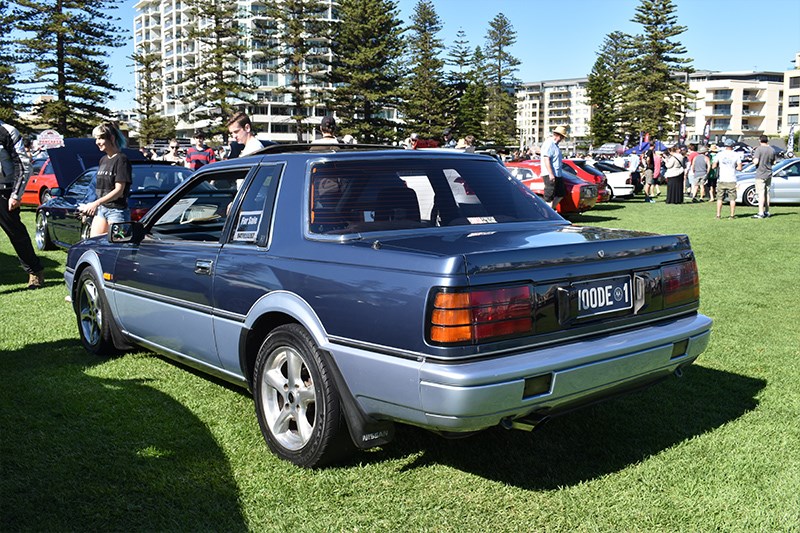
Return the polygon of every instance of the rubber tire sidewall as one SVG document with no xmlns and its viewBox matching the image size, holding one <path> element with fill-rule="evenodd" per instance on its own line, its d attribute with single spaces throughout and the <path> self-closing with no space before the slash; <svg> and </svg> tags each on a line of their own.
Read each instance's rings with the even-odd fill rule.
<svg viewBox="0 0 800 533">
<path fill-rule="evenodd" d="M 78 280 L 77 289 L 73 297 L 73 305 L 76 316 L 79 334 L 82 344 L 87 351 L 98 356 L 107 356 L 114 355 L 117 351 L 114 345 L 110 324 L 113 319 L 102 287 L 98 280 L 97 276 L 91 268 L 85 268 L 80 274 Z M 91 280 L 97 289 L 97 303 L 102 313 L 102 322 L 100 330 L 100 340 L 93 346 L 84 336 L 80 316 L 81 294 L 83 287 L 87 280 Z"/>
<path fill-rule="evenodd" d="M 39 212 L 36 216 L 36 220 L 35 233 L 36 231 L 35 239 L 37 247 L 40 251 L 45 251 L 52 250 L 56 248 L 52 241 L 49 234 L 49 223 L 47 219 L 47 215 L 43 212 Z M 43 222 L 41 230 L 39 221 L 41 216 Z"/>
<path fill-rule="evenodd" d="M 752 186 L 747 187 L 744 192 L 742 196 L 742 200 L 743 204 L 752 207 L 758 207 L 757 197 L 755 193 L 755 185 L 750 185 Z M 752 204 L 747 198 L 752 194 L 755 200 Z"/>
<path fill-rule="evenodd" d="M 326 360 L 327 354 L 320 350 L 308 332 L 298 324 L 286 324 L 275 329 L 266 337 L 259 350 L 254 367 L 253 382 L 253 394 L 257 418 L 264 438 L 272 452 L 279 457 L 296 465 L 309 468 L 324 466 L 337 461 L 348 455 L 353 448 L 345 422 L 338 391 Z M 311 375 L 317 397 L 315 408 L 315 418 L 312 436 L 306 444 L 298 450 L 287 449 L 278 442 L 269 429 L 261 399 L 264 384 L 261 378 L 270 354 L 284 346 L 289 346 L 299 353 L 305 361 Z"/>
</svg>

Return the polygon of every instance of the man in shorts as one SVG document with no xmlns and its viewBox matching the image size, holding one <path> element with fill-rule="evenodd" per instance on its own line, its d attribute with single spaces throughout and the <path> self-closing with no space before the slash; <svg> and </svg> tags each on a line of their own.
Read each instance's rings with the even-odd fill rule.
<svg viewBox="0 0 800 533">
<path fill-rule="evenodd" d="M 769 194 L 772 176 L 772 167 L 775 162 L 775 151 L 768 145 L 768 136 L 762 135 L 760 138 L 760 144 L 753 154 L 753 162 L 756 166 L 755 186 L 758 197 L 758 213 L 752 218 L 761 219 L 770 217 L 769 208 Z"/>
<path fill-rule="evenodd" d="M 725 140 L 725 150 L 720 153 L 713 163 L 713 167 L 718 170 L 717 195 L 717 201 L 716 218 L 720 219 L 723 202 L 727 201 L 730 206 L 730 219 L 735 218 L 736 195 L 736 172 L 742 169 L 742 154 L 733 150 L 734 142 L 731 138 Z"/>
<path fill-rule="evenodd" d="M 553 131 L 552 137 L 545 140 L 541 147 L 541 175 L 544 185 L 544 198 L 551 206 L 555 210 L 566 192 L 563 176 L 562 154 L 558 144 L 567 137 L 567 132 L 565 126 L 558 126 Z"/>
</svg>

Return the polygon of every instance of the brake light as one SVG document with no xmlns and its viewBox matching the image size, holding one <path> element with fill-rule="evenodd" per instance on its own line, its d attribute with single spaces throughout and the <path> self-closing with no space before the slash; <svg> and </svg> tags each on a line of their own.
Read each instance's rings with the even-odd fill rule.
<svg viewBox="0 0 800 533">
<path fill-rule="evenodd" d="M 131 208 L 130 210 L 131 220 L 134 221 L 138 221 L 147 213 L 149 209 L 147 208 Z"/>
<path fill-rule="evenodd" d="M 694 259 L 691 260 L 683 263 L 667 266 L 662 268 L 662 283 L 664 298 L 664 307 L 673 307 L 699 300 L 699 278 L 696 263 Z"/>
<path fill-rule="evenodd" d="M 442 289 L 433 297 L 433 307 L 429 327 L 429 337 L 431 342 L 439 344 L 472 344 L 502 337 L 526 335 L 532 333 L 533 327 L 531 290 L 529 286 L 515 286 L 484 289 L 466 289 L 462 290 Z"/>
</svg>

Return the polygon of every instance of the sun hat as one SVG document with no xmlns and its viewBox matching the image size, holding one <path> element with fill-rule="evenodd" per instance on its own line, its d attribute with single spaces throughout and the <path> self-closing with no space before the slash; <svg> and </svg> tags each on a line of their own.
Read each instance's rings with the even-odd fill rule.
<svg viewBox="0 0 800 533">
<path fill-rule="evenodd" d="M 553 131 L 554 135 L 556 133 L 560 135 L 565 138 L 568 137 L 567 130 L 564 126 L 557 126 Z"/>
<path fill-rule="evenodd" d="M 709 151 L 714 152 L 718 152 L 719 150 L 719 149 L 718 145 L 714 144 L 712 144 L 709 149 Z"/>
</svg>

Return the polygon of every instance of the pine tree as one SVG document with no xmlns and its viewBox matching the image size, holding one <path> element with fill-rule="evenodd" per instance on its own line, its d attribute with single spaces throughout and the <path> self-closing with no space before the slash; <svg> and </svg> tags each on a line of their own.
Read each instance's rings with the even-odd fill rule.
<svg viewBox="0 0 800 533">
<path fill-rule="evenodd" d="M 248 48 L 245 39 L 245 33 L 239 23 L 240 14 L 236 0 L 186 0 L 188 7 L 188 15 L 195 23 L 189 27 L 186 36 L 194 48 L 190 53 L 184 53 L 183 62 L 184 67 L 182 92 L 179 96 L 185 110 L 180 118 L 194 124 L 195 128 L 207 128 L 210 134 L 219 133 L 227 139 L 226 121 L 237 109 L 242 110 L 251 99 L 256 87 L 246 71 Z"/>
<path fill-rule="evenodd" d="M 592 116 L 590 120 L 591 137 L 594 144 L 598 146 L 607 142 L 622 141 L 625 129 L 629 122 L 629 118 L 624 115 L 624 98 L 625 88 L 622 79 L 631 79 L 627 70 L 631 68 L 632 52 L 631 37 L 621 32 L 615 31 L 606 36 L 592 70 L 588 77 L 587 92 L 592 109 Z"/>
<path fill-rule="evenodd" d="M 296 124 L 297 142 L 303 142 L 304 121 L 311 115 L 311 106 L 321 100 L 320 86 L 327 76 L 327 70 L 330 63 L 330 44 L 329 40 L 330 24 L 327 19 L 327 3 L 319 0 L 284 0 L 280 2 L 267 2 L 262 16 L 258 16 L 253 20 L 256 31 L 253 41 L 259 45 L 253 47 L 258 51 L 252 61 L 262 63 L 269 72 L 284 75 L 287 81 L 285 86 L 273 89 L 274 94 L 288 94 L 294 110 L 292 117 Z"/>
<path fill-rule="evenodd" d="M 501 145 L 514 144 L 517 138 L 516 119 L 516 102 L 513 92 L 519 82 L 514 76 L 520 61 L 509 53 L 508 49 L 516 43 L 516 32 L 507 18 L 500 12 L 490 23 L 490 27 L 486 36 L 486 47 L 485 51 L 489 73 L 487 108 L 487 119 L 486 132 L 488 137 Z"/>
<path fill-rule="evenodd" d="M 467 84 L 464 93 L 458 104 L 457 119 L 459 126 L 459 132 L 465 136 L 470 134 L 481 140 L 485 139 L 484 125 L 486 121 L 486 115 L 488 92 L 486 81 L 486 70 L 485 59 L 481 47 L 477 46 L 474 51 L 470 61 L 470 69 L 466 74 Z"/>
<path fill-rule="evenodd" d="M 471 68 L 472 52 L 464 30 L 459 28 L 454 43 L 449 49 L 446 64 L 453 68 L 446 75 L 446 86 L 448 95 L 447 106 L 447 115 L 451 117 L 452 127 L 462 136 L 473 133 L 465 130 L 461 115 L 459 111 L 460 105 L 469 84 L 469 72 Z"/>
<path fill-rule="evenodd" d="M 340 131 L 354 135 L 359 142 L 373 143 L 391 140 L 396 137 L 396 124 L 386 116 L 386 108 L 396 108 L 400 101 L 402 72 L 400 62 L 403 51 L 402 30 L 396 2 L 389 0 L 342 0 L 339 9 L 339 21 L 332 43 L 334 58 L 330 79 L 337 87 L 332 96 L 332 103 L 340 119 Z"/>
<path fill-rule="evenodd" d="M 110 112 L 105 104 L 110 94 L 121 90 L 109 80 L 109 69 L 104 60 L 108 55 L 107 49 L 125 45 L 120 35 L 120 28 L 113 23 L 114 17 L 107 12 L 118 4 L 119 0 L 92 1 L 87 0 L 15 0 L 19 7 L 17 29 L 30 36 L 18 39 L 20 62 L 33 64 L 33 78 L 19 81 L 32 87 L 27 92 L 36 95 L 50 95 L 56 99 L 43 101 L 35 110 L 43 122 L 55 127 L 64 136 L 86 136 L 100 120 L 110 118 Z"/>
<path fill-rule="evenodd" d="M 686 31 L 686 27 L 677 24 L 676 8 L 672 0 L 641 0 L 632 21 L 643 25 L 643 34 L 639 35 L 634 42 L 637 53 L 625 80 L 627 107 L 633 131 L 649 132 L 653 136 L 660 137 L 671 131 L 676 131 L 683 112 L 686 100 L 692 98 L 693 93 L 689 88 L 687 77 L 692 70 L 690 58 L 682 57 L 687 51 L 675 38 Z"/>
<path fill-rule="evenodd" d="M 14 87 L 16 80 L 16 64 L 14 44 L 10 36 L 12 27 L 13 16 L 7 3 L 3 2 L 0 6 L 0 120 L 7 122 L 15 122 L 17 110 L 17 103 L 18 99 Z"/>
<path fill-rule="evenodd" d="M 407 131 L 417 133 L 424 138 L 439 138 L 445 127 L 451 125 L 446 115 L 448 99 L 447 91 L 443 81 L 444 75 L 444 60 L 439 57 L 444 49 L 443 42 L 435 36 L 442 28 L 440 19 L 436 13 L 431 0 L 420 0 L 416 5 L 409 30 L 411 34 L 408 40 L 408 51 L 410 71 L 406 86 L 404 101 L 400 108 L 405 118 Z"/>
<path fill-rule="evenodd" d="M 162 92 L 163 80 L 161 74 L 161 53 L 153 50 L 147 45 L 131 56 L 136 66 L 137 90 L 137 110 L 140 122 L 139 131 L 139 142 L 142 146 L 150 144 L 157 139 L 168 139 L 175 136 L 175 123 L 174 119 L 164 117 L 162 113 L 160 96 Z"/>
</svg>

